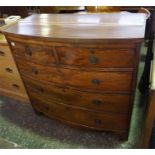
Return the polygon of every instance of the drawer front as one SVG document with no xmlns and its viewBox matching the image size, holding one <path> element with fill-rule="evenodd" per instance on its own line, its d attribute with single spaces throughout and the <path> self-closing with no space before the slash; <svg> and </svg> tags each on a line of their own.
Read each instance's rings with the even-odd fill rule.
<svg viewBox="0 0 155 155">
<path fill-rule="evenodd" d="M 58 102 L 62 102 L 61 91 L 63 90 L 62 88 L 57 86 L 53 84 L 48 85 L 38 82 L 40 81 L 35 81 L 31 79 L 24 77 L 24 79 L 27 89 L 30 93 L 31 94 L 37 98 L 39 98 L 41 96 L 45 97 L 49 100 L 53 101 L 53 100 Z"/>
<path fill-rule="evenodd" d="M 0 45 L 0 62 L 4 59 L 12 59 L 12 55 L 11 50 L 10 50 L 8 45 Z"/>
<path fill-rule="evenodd" d="M 135 51 L 132 49 L 93 49 L 68 47 L 57 47 L 56 50 L 58 54 L 59 61 L 61 64 L 68 65 L 73 65 L 83 67 L 97 67 L 102 68 L 100 67 L 107 68 L 131 68 L 135 66 Z"/>
<path fill-rule="evenodd" d="M 55 61 L 53 50 L 53 47 L 40 45 L 36 44 L 27 44 L 15 42 L 11 42 L 11 45 L 14 55 L 18 55 L 22 57 L 23 59 L 37 63 L 43 64 L 46 65 L 51 65 L 56 62 Z"/>
<path fill-rule="evenodd" d="M 22 57 L 14 56 L 16 57 L 16 61 L 18 65 L 19 70 L 23 77 L 26 77 L 24 76 L 31 78 L 35 80 L 38 80 L 43 82 L 47 82 L 60 83 L 62 84 L 62 78 L 60 73 L 57 69 L 56 67 L 50 67 L 37 64 L 19 59 Z"/>
<path fill-rule="evenodd" d="M 16 76 L 20 78 L 20 76 L 15 63 L 14 59 L 10 50 L 8 46 L 6 45 L 7 46 L 3 45 L 0 45 L 0 74 L 6 74 L 6 76 L 9 75 L 9 76 L 12 75 Z"/>
<path fill-rule="evenodd" d="M 9 62 L 5 60 L 4 60 L 0 62 L 0 74 L 6 74 L 6 77 L 8 74 L 8 76 L 12 75 L 10 76 L 15 76 L 20 78 L 20 76 L 17 68 L 15 63 L 11 58 Z"/>
<path fill-rule="evenodd" d="M 111 72 L 107 71 L 101 72 L 89 71 L 77 70 L 61 69 L 62 76 L 63 74 L 64 76 L 64 83 L 65 85 L 69 85 L 74 87 L 87 89 L 91 89 L 95 91 L 104 91 L 108 92 L 108 91 L 112 92 L 123 91 L 127 91 L 127 92 L 131 90 L 132 74 L 132 72 Z"/>
<path fill-rule="evenodd" d="M 38 100 L 33 97 L 32 100 L 31 99 L 33 105 L 37 110 L 42 112 L 50 117 L 54 117 L 65 121 L 73 122 L 79 124 L 79 126 L 83 125 L 88 127 L 103 130 L 120 130 L 124 131 L 128 129 L 128 115 L 114 114 L 115 115 L 110 114 L 95 112 L 84 110 L 79 108 L 75 108 L 61 104 L 55 103 L 54 101 L 52 102 L 46 101 L 46 98 L 41 98 Z"/>
<path fill-rule="evenodd" d="M 6 74 L 1 74 L 0 72 L 0 88 L 15 92 L 19 94 L 23 94 L 26 95 L 25 87 L 24 86 L 21 80 L 18 76 L 10 76 Z"/>
<path fill-rule="evenodd" d="M 95 91 L 127 91 L 127 92 L 131 90 L 132 74 L 132 72 L 110 72 L 106 71 L 102 72 L 89 71 L 91 72 L 80 70 L 64 69 L 60 68 L 44 66 L 28 62 L 22 61 L 18 58 L 17 57 L 17 61 L 21 73 L 25 76 L 42 81 L 43 82 L 51 82 L 58 83 L 62 85 L 66 85 L 85 89 L 92 89 Z"/>
<path fill-rule="evenodd" d="M 92 110 L 97 111 L 103 111 L 121 113 L 125 113 L 127 114 L 129 110 L 130 97 L 129 95 L 111 94 L 92 93 L 88 92 L 83 92 L 79 91 L 69 88 L 62 87 L 53 85 L 47 85 L 27 78 L 23 79 L 25 80 L 27 87 L 28 91 L 32 94 L 37 97 L 42 96 L 47 98 L 52 101 L 52 100 L 69 105 L 81 107 Z"/>
</svg>

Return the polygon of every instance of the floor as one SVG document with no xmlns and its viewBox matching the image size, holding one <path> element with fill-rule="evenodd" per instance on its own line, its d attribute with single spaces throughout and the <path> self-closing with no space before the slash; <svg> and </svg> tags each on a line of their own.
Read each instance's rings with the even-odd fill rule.
<svg viewBox="0 0 155 155">
<path fill-rule="evenodd" d="M 75 148 L 79 149 L 86 148 L 140 148 L 140 139 L 143 120 L 144 106 L 141 102 L 145 100 L 141 100 L 141 95 L 137 88 L 136 95 L 133 110 L 130 130 L 129 137 L 128 141 L 123 141 L 118 138 L 115 134 L 104 132 L 97 132 L 85 130 L 81 130 L 76 128 L 72 128 L 68 126 L 51 119 L 45 118 L 47 117 L 38 116 L 34 113 L 32 108 L 30 104 L 24 104 L 14 100 L 4 97 L 0 96 L 0 148 L 39 148 L 59 148 L 69 148 L 67 149 Z M 139 72 L 138 74 L 140 79 L 144 64 L 141 60 L 139 67 Z M 145 55 L 147 49 L 143 46 L 141 51 L 142 55 L 142 59 Z"/>
</svg>

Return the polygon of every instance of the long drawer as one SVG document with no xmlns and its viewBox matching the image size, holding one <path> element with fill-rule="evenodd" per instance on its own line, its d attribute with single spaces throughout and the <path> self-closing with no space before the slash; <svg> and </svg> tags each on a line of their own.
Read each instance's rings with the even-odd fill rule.
<svg viewBox="0 0 155 155">
<path fill-rule="evenodd" d="M 77 107 L 81 107 L 92 110 L 93 111 L 99 111 L 103 112 L 103 111 L 115 113 L 122 113 L 127 114 L 129 112 L 130 100 L 130 95 L 120 94 L 106 94 L 100 93 L 82 92 L 69 87 L 70 88 L 58 86 L 53 84 L 49 85 L 44 84 L 46 83 L 41 83 L 37 81 L 28 78 L 24 78 L 28 91 L 32 94 L 32 98 L 34 95 L 36 98 L 42 96 L 49 100 L 54 101 L 68 105 L 76 106 Z"/>
<path fill-rule="evenodd" d="M 128 92 L 131 90 L 132 76 L 132 72 L 128 71 L 121 72 L 111 71 L 102 71 L 98 72 L 94 71 L 88 71 L 77 69 L 70 69 L 62 68 L 54 66 L 53 67 L 45 66 L 25 61 L 16 56 L 16 60 L 19 68 L 22 75 L 25 76 L 45 82 L 50 82 L 57 83 L 62 85 L 66 85 L 79 88 L 88 89 L 92 89 L 98 91 L 115 91 L 113 92 L 124 91 Z"/>
<path fill-rule="evenodd" d="M 135 60 L 134 62 L 135 57 L 135 53 L 134 49 L 112 49 L 98 49 L 88 48 L 62 47 L 56 47 L 56 49 L 58 56 L 59 62 L 60 64 L 69 65 L 73 65 L 83 67 L 89 67 L 108 68 L 131 68 L 135 66 Z M 121 60 L 126 60 L 124 61 Z"/>
<path fill-rule="evenodd" d="M 74 108 L 70 106 L 62 104 L 55 103 L 54 101 L 50 102 L 44 98 L 39 97 L 35 98 L 36 97 L 31 96 L 31 100 L 34 107 L 38 111 L 42 112 L 50 117 L 54 117 L 61 120 L 76 123 L 80 126 L 87 126 L 87 127 L 96 129 L 101 130 L 105 130 L 118 131 L 118 130 L 122 131 L 126 131 L 128 128 L 128 124 L 129 120 L 128 119 L 128 115 L 116 114 L 111 114 L 96 112 L 94 112 L 78 108 Z"/>
</svg>

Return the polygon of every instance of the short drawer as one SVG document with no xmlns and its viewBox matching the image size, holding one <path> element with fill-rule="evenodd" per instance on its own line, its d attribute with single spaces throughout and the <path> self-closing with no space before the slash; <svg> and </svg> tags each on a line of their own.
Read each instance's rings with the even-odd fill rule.
<svg viewBox="0 0 155 155">
<path fill-rule="evenodd" d="M 99 130 L 104 130 L 115 131 L 117 130 L 126 131 L 128 128 L 129 119 L 128 121 L 128 115 L 116 114 L 110 114 L 106 113 L 94 112 L 78 108 L 74 108 L 70 106 L 65 106 L 67 105 L 57 103 L 53 101 L 53 102 L 46 101 L 46 99 L 44 98 L 38 100 L 37 98 L 31 98 L 31 101 L 35 109 L 42 112 L 50 117 L 54 117 L 58 119 L 75 123 L 79 125 L 80 126 L 85 126 Z"/>
<path fill-rule="evenodd" d="M 92 110 L 93 111 L 99 111 L 103 112 L 104 111 L 109 112 L 122 113 L 126 113 L 126 115 L 129 111 L 130 101 L 130 95 L 112 94 L 107 94 L 99 93 L 93 92 L 95 93 L 87 92 L 83 92 L 69 88 L 65 87 L 57 86 L 53 84 L 49 85 L 36 81 L 26 78 L 24 78 L 28 91 L 34 96 L 38 97 L 42 96 L 46 97 L 46 99 L 52 100 L 69 105 L 80 107 Z"/>
<path fill-rule="evenodd" d="M 0 74 L 6 74 L 10 76 L 11 75 L 12 76 L 16 76 L 20 77 L 18 70 L 14 61 L 10 59 L 10 62 L 9 62 L 6 60 L 1 61 L 0 64 Z"/>
<path fill-rule="evenodd" d="M 37 44 L 27 44 L 15 42 L 11 42 L 11 45 L 13 52 L 14 55 L 18 55 L 22 57 L 22 59 L 23 59 L 33 62 L 46 65 L 51 65 L 56 62 L 55 61 L 53 50 L 53 47 L 51 46 L 45 46 Z"/>
<path fill-rule="evenodd" d="M 26 97 L 26 93 L 25 88 L 21 79 L 17 76 L 10 76 L 6 74 L 1 74 L 0 72 L 0 88 L 10 91 L 16 92 L 16 93 L 20 94 L 24 94 Z"/>
<path fill-rule="evenodd" d="M 90 49 L 86 48 L 62 47 L 56 47 L 56 50 L 58 54 L 59 62 L 64 65 L 73 65 L 83 67 L 90 67 L 109 68 L 130 68 L 135 67 L 135 53 L 134 49 Z"/>
<path fill-rule="evenodd" d="M 8 59 L 9 61 L 10 57 L 12 60 L 12 54 L 10 49 L 8 45 L 7 44 L 5 45 L 0 45 L 0 61 L 2 61 L 4 59 Z"/>
<path fill-rule="evenodd" d="M 131 90 L 132 78 L 132 72 L 127 72 L 129 71 L 124 72 L 104 71 L 100 72 L 90 71 L 68 69 L 53 67 L 44 66 L 24 61 L 21 61 L 21 60 L 17 58 L 17 62 L 21 73 L 24 76 L 32 78 L 35 80 L 38 80 L 44 82 L 52 82 L 57 83 L 62 85 L 66 85 L 74 87 L 81 89 L 92 89 L 95 91 L 101 91 L 106 92 L 110 91 L 114 92 L 123 91 L 129 92 Z"/>
</svg>

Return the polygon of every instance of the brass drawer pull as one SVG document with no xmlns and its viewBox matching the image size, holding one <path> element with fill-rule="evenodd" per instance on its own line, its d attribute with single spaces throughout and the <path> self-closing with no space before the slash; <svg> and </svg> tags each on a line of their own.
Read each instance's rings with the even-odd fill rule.
<svg viewBox="0 0 155 155">
<path fill-rule="evenodd" d="M 102 123 L 103 122 L 99 119 L 95 119 L 94 121 L 96 125 L 101 125 Z"/>
<path fill-rule="evenodd" d="M 89 60 L 91 64 L 95 64 L 94 65 L 98 63 L 98 58 L 94 56 L 90 56 Z"/>
<path fill-rule="evenodd" d="M 37 89 L 36 87 L 37 91 L 42 92 L 44 92 L 44 89 L 41 87 L 37 87 Z"/>
<path fill-rule="evenodd" d="M 10 73 L 13 73 L 13 70 L 10 68 L 5 68 L 6 71 Z"/>
<path fill-rule="evenodd" d="M 0 56 L 5 56 L 5 53 L 2 51 L 0 51 Z"/>
<path fill-rule="evenodd" d="M 93 102 L 92 103 L 99 106 L 100 105 L 102 104 L 102 101 L 95 99 L 91 101 Z"/>
<path fill-rule="evenodd" d="M 12 84 L 13 87 L 17 89 L 19 89 L 19 85 L 15 84 Z"/>
<path fill-rule="evenodd" d="M 38 74 L 38 70 L 36 68 L 32 68 L 32 73 L 36 75 Z"/>
<path fill-rule="evenodd" d="M 92 83 L 97 85 L 100 84 L 101 81 L 97 79 L 93 79 L 92 82 Z"/>
<path fill-rule="evenodd" d="M 32 56 L 32 49 L 30 47 L 26 47 L 26 53 L 27 55 Z"/>
</svg>

